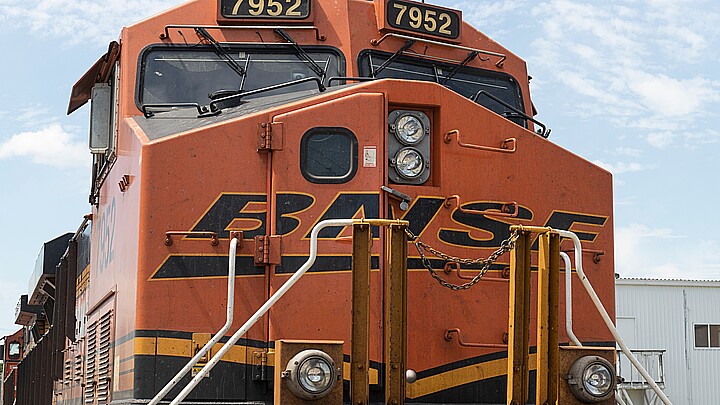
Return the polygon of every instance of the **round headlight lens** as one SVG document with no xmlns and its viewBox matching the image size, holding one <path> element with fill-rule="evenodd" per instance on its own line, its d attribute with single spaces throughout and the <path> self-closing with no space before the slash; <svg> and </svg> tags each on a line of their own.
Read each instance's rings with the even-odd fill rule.
<svg viewBox="0 0 720 405">
<path fill-rule="evenodd" d="M 412 148 L 404 148 L 398 152 L 395 158 L 395 164 L 397 172 L 404 178 L 410 179 L 418 177 L 424 170 L 424 160 L 420 152 Z"/>
<path fill-rule="evenodd" d="M 281 375 L 287 388 L 297 397 L 304 400 L 316 400 L 331 394 L 337 382 L 341 377 L 340 371 L 336 367 L 335 363 L 332 357 L 326 353 L 320 350 L 308 349 L 298 353 L 287 363 L 286 370 Z"/>
<path fill-rule="evenodd" d="M 419 119 L 412 115 L 403 115 L 396 121 L 396 133 L 399 140 L 403 143 L 413 145 L 419 143 L 423 138 L 425 133 L 425 129 Z"/>
<path fill-rule="evenodd" d="M 587 355 L 576 360 L 569 369 L 567 375 L 568 386 L 570 391 L 580 402 L 589 404 L 600 403 L 612 397 L 614 393 L 615 385 L 615 374 L 614 365 L 606 359 L 602 357 L 594 355 Z"/>
<path fill-rule="evenodd" d="M 613 373 L 604 364 L 596 363 L 586 367 L 583 373 L 583 384 L 586 390 L 592 395 L 600 397 L 605 396 L 613 387 Z"/>
<path fill-rule="evenodd" d="M 332 374 L 333 374 L 331 365 L 324 358 L 318 357 L 310 357 L 300 364 L 298 368 L 298 381 L 303 389 L 312 394 L 318 394 L 327 390 L 333 386 Z"/>
</svg>

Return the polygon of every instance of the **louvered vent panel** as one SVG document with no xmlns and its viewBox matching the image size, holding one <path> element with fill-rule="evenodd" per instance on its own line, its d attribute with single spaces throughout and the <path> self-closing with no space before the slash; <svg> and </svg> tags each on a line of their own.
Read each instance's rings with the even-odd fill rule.
<svg viewBox="0 0 720 405">
<path fill-rule="evenodd" d="M 112 309 L 100 318 L 98 329 L 98 357 L 97 374 L 98 378 L 97 393 L 97 404 L 108 404 L 110 396 L 110 386 L 111 372 L 110 368 L 111 350 L 111 329 Z"/>
<path fill-rule="evenodd" d="M 65 360 L 64 365 L 64 376 L 63 381 L 64 385 L 70 385 L 73 379 L 74 363 L 75 359 L 72 357 L 70 358 Z"/>
<path fill-rule="evenodd" d="M 85 404 L 93 404 L 95 399 L 96 377 L 97 373 L 96 370 L 97 348 L 97 321 L 89 325 L 87 329 L 87 343 L 86 358 L 85 381 Z"/>
<path fill-rule="evenodd" d="M 83 372 L 83 360 L 82 355 L 79 354 L 75 356 L 74 369 L 74 381 L 79 384 L 82 380 Z"/>
</svg>

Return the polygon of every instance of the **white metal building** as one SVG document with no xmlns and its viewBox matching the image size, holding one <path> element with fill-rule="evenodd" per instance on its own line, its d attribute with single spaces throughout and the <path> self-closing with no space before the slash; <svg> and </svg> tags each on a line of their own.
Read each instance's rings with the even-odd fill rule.
<svg viewBox="0 0 720 405">
<path fill-rule="evenodd" d="M 653 279 L 621 279 L 616 279 L 616 317 L 618 330 L 628 346 L 637 356 L 659 383 L 674 405 L 695 405 L 720 404 L 720 281 L 657 280 Z M 628 361 L 620 356 L 620 374 L 626 381 L 621 386 L 635 405 L 653 403 L 654 394 L 634 371 Z"/>
</svg>

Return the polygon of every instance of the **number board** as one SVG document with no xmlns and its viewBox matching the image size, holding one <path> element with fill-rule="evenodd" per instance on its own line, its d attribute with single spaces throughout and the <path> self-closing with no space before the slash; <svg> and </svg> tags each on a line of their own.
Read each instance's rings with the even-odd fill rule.
<svg viewBox="0 0 720 405">
<path fill-rule="evenodd" d="M 223 18 L 234 19 L 288 19 L 301 20 L 306 19 L 310 16 L 311 0 L 220 0 L 220 13 Z"/>
<path fill-rule="evenodd" d="M 460 35 L 462 21 L 461 12 L 456 10 L 449 9 L 412 1 L 400 0 L 386 0 L 386 19 L 390 27 L 427 35 L 449 39 L 457 39 Z"/>
</svg>

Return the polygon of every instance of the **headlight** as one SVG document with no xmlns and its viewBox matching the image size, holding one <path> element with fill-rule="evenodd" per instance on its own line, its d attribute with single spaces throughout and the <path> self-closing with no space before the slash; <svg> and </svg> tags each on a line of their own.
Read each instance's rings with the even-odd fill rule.
<svg viewBox="0 0 720 405">
<path fill-rule="evenodd" d="M 407 179 L 412 179 L 417 177 L 423 172 L 425 164 L 424 165 L 424 160 L 420 152 L 413 148 L 404 148 L 398 152 L 395 158 L 395 165 L 398 173 L 403 177 Z"/>
<path fill-rule="evenodd" d="M 571 392 L 576 398 L 585 403 L 594 403 L 601 402 L 609 398 L 614 393 L 615 383 L 615 373 L 613 365 L 602 357 L 594 356 L 585 356 L 574 362 L 569 371 L 568 380 L 569 387 Z"/>
<path fill-rule="evenodd" d="M 322 351 L 318 350 L 304 350 L 293 357 L 287 364 L 286 371 L 282 374 L 284 378 L 289 378 L 288 386 L 293 394 L 302 399 L 311 400 L 319 399 L 325 396 L 331 391 L 338 379 L 338 373 L 334 362 L 330 356 Z"/>
<path fill-rule="evenodd" d="M 302 388 L 308 392 L 314 394 L 322 393 L 332 386 L 332 371 L 331 366 L 323 357 L 310 357 L 302 362 L 298 368 L 298 380 Z"/>
<path fill-rule="evenodd" d="M 415 116 L 407 114 L 402 116 L 396 121 L 395 128 L 395 133 L 398 139 L 403 143 L 409 145 L 414 145 L 420 142 L 424 136 L 426 130 L 420 120 Z"/>
<path fill-rule="evenodd" d="M 604 396 L 612 387 L 612 383 L 613 373 L 602 364 L 593 364 L 585 369 L 583 376 L 583 383 L 586 390 L 591 394 L 595 396 Z"/>
</svg>

